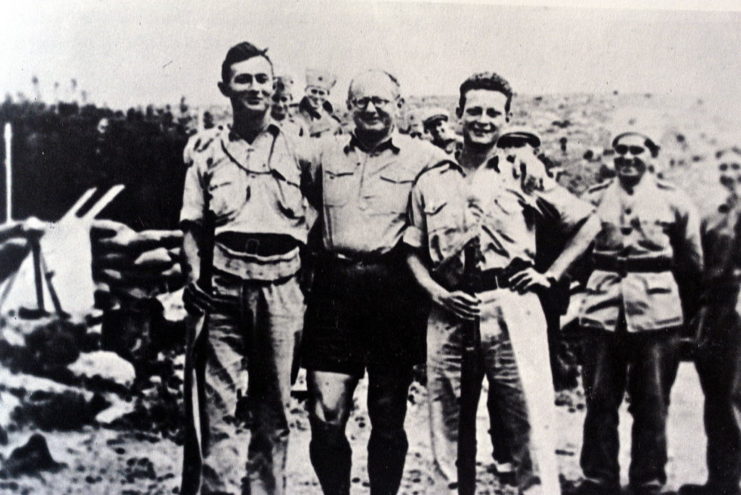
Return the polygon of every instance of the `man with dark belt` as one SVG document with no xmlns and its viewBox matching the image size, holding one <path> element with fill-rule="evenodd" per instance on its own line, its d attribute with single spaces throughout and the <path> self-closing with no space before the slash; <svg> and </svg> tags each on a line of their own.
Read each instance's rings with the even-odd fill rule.
<svg viewBox="0 0 741 495">
<path fill-rule="evenodd" d="M 244 41 L 230 48 L 223 63 L 220 90 L 232 103 L 233 123 L 196 134 L 186 150 L 187 171 L 181 220 L 184 235 L 184 264 L 190 279 L 184 297 L 189 313 L 206 313 L 204 328 L 188 347 L 195 349 L 185 376 L 194 376 L 196 391 L 188 391 L 187 408 L 193 401 L 186 445 L 182 493 L 285 493 L 285 468 L 289 428 L 287 420 L 293 356 L 303 323 L 304 301 L 296 276 L 300 266 L 299 247 L 306 242 L 305 203 L 300 189 L 301 169 L 293 139 L 269 118 L 273 88 L 273 67 L 267 53 Z M 203 259 L 213 257 L 212 275 L 204 282 L 200 272 Z M 212 252 L 207 246 L 206 238 L 214 238 Z"/>
<path fill-rule="evenodd" d="M 603 228 L 595 241 L 593 255 L 593 271 L 587 283 L 587 293 L 580 315 L 580 324 L 585 330 L 583 377 L 587 405 L 581 461 L 585 479 L 579 488 L 579 494 L 618 494 L 620 489 L 618 410 L 627 389 L 630 396 L 630 411 L 633 417 L 632 444 L 632 460 L 629 472 L 630 486 L 636 495 L 659 494 L 666 481 L 665 465 L 667 461 L 666 425 L 670 393 L 679 364 L 680 329 L 685 320 L 680 294 L 679 279 L 689 284 L 698 283 L 702 268 L 702 252 L 699 215 L 689 199 L 675 187 L 659 180 L 647 171 L 658 154 L 658 147 L 650 137 L 638 132 L 624 132 L 613 139 L 617 179 L 590 188 L 585 197 L 596 206 Z"/>
<path fill-rule="evenodd" d="M 694 357 L 696 367 L 705 397 L 704 417 L 707 440 L 707 457 L 708 479 L 704 485 L 686 485 L 680 488 L 679 495 L 740 495 L 739 482 L 741 478 L 741 300 L 739 296 L 741 289 L 741 207 L 738 196 L 738 188 L 741 183 L 741 168 L 738 163 L 739 153 L 732 149 L 721 152 L 718 157 L 719 162 L 720 182 L 730 191 L 726 201 L 714 212 L 703 220 L 702 239 L 705 256 L 705 267 L 700 309 L 694 325 L 699 338 Z"/>
<path fill-rule="evenodd" d="M 421 170 L 445 159 L 445 154 L 431 144 L 399 134 L 397 130 L 398 115 L 403 103 L 397 80 L 384 71 L 369 71 L 356 76 L 350 84 L 347 103 L 355 124 L 352 134 L 320 139 L 312 164 L 313 196 L 308 196 L 320 213 L 322 245 L 306 315 L 302 362 L 308 372 L 309 412 L 312 433 L 310 457 L 324 493 L 330 495 L 350 494 L 351 448 L 344 432 L 352 408 L 354 389 L 366 371 L 368 375 L 368 412 L 372 428 L 368 448 L 368 470 L 371 493 L 375 495 L 395 494 L 399 490 L 408 444 L 404 428 L 408 390 L 411 381 L 413 365 L 424 360 L 422 322 L 423 302 L 405 265 L 400 243 L 406 224 L 406 211 L 412 183 Z"/>
<path fill-rule="evenodd" d="M 589 245 L 599 228 L 588 204 L 576 198 L 547 175 L 543 164 L 532 151 L 541 141 L 532 133 L 502 131 L 509 120 L 513 92 L 508 82 L 495 72 L 473 74 L 461 84 L 458 112 L 463 131 L 463 145 L 456 162 L 448 161 L 424 172 L 416 179 L 410 203 L 410 223 L 403 240 L 414 249 L 408 256 L 408 263 L 420 285 L 433 301 L 427 328 L 427 368 L 432 444 L 438 494 L 470 480 L 459 480 L 457 467 L 459 438 L 461 375 L 465 321 L 478 316 L 481 341 L 477 358 L 483 367 L 477 386 L 485 375 L 489 384 L 489 413 L 500 416 L 493 440 L 506 446 L 515 472 L 505 493 L 557 495 L 560 491 L 555 454 L 554 394 L 552 390 L 545 319 L 537 293 L 552 286 Z M 557 258 L 543 272 L 535 270 L 537 224 L 548 221 L 569 239 Z M 478 238 L 478 276 L 473 283 L 464 279 L 464 248 L 471 238 Z"/>
</svg>

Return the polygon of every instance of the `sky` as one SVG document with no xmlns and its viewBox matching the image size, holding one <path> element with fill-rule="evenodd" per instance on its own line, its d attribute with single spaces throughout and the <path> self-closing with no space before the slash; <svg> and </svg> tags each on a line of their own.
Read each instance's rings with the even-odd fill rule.
<svg viewBox="0 0 741 495">
<path fill-rule="evenodd" d="M 716 101 L 741 109 L 741 1 L 654 1 L 654 10 L 636 9 L 644 2 L 626 0 L 628 8 L 597 8 L 599 1 L 564 0 L 544 6 L 545 1 L 523 0 L 517 5 L 495 5 L 490 2 L 287 1 L 99 0 L 34 0 L 23 2 L 0 0 L 0 95 L 20 91 L 31 95 L 31 77 L 38 76 L 44 98 L 51 98 L 54 80 L 66 88 L 73 77 L 94 101 L 117 108 L 152 103 L 176 103 L 183 94 L 191 104 L 225 103 L 216 86 L 225 50 L 243 39 L 268 48 L 278 73 L 290 73 L 297 82 L 296 97 L 303 89 L 305 68 L 321 68 L 335 73 L 339 78 L 331 99 L 342 102 L 351 76 L 368 68 L 381 68 L 396 74 L 406 95 L 453 95 L 461 81 L 475 71 L 494 70 L 505 76 L 517 92 L 527 94 L 618 91 L 664 93 Z"/>
</svg>

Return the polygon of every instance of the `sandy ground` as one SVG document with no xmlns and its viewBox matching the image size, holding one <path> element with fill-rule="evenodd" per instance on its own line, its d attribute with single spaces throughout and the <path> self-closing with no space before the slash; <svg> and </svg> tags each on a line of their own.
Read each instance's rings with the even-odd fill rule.
<svg viewBox="0 0 741 495">
<path fill-rule="evenodd" d="M 178 492 L 181 457 L 181 448 L 173 442 L 154 435 L 138 432 L 125 432 L 90 426 L 78 432 L 43 432 L 54 460 L 68 465 L 57 473 L 46 473 L 9 480 L 0 480 L 0 493 L 78 494 L 161 494 Z M 668 489 L 675 489 L 684 482 L 703 480 L 705 475 L 704 460 L 705 441 L 702 424 L 702 396 L 693 366 L 685 363 L 681 368 L 672 396 L 671 418 L 669 426 L 670 452 Z M 424 389 L 415 384 L 406 423 L 410 439 L 410 446 L 401 493 L 410 495 L 430 493 L 431 469 Z M 308 459 L 308 443 L 310 438 L 306 414 L 301 404 L 294 400 L 292 411 L 292 432 L 288 465 L 288 494 L 322 494 Z M 559 433 L 558 457 L 562 474 L 566 480 L 573 481 L 579 479 L 578 457 L 584 413 L 579 391 L 560 396 L 567 404 L 558 407 Z M 356 409 L 349 423 L 348 432 L 353 448 L 353 494 L 369 493 L 365 465 L 365 446 L 370 432 L 365 410 L 365 388 L 361 385 L 356 396 Z M 478 453 L 479 465 L 478 494 L 500 494 L 495 476 L 487 471 L 491 462 L 485 409 L 482 402 L 478 420 L 480 444 Z M 621 415 L 621 464 L 625 474 L 629 461 L 630 416 L 624 406 Z M 33 431 L 26 429 L 10 433 L 8 444 L 0 449 L 0 454 L 6 459 L 14 447 L 24 443 Z"/>
</svg>

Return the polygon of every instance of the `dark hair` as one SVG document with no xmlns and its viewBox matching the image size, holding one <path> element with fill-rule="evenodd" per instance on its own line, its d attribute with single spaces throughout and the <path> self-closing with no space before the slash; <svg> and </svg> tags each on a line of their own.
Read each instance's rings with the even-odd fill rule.
<svg viewBox="0 0 741 495">
<path fill-rule="evenodd" d="M 260 56 L 266 59 L 269 63 L 272 69 L 273 65 L 271 60 L 267 54 L 267 48 L 263 49 L 259 49 L 255 46 L 248 42 L 241 42 L 231 47 L 228 51 L 222 64 L 221 72 L 222 80 L 223 82 L 227 82 L 230 76 L 230 71 L 233 64 L 247 60 L 251 58 Z"/>
<path fill-rule="evenodd" d="M 649 137 L 644 134 L 637 132 L 628 131 L 623 133 L 619 135 L 614 138 L 612 144 L 613 148 L 617 145 L 622 138 L 631 135 L 635 135 L 640 137 L 644 139 L 644 144 L 651 154 L 652 158 L 657 158 L 661 147 L 657 144 Z"/>
<path fill-rule="evenodd" d="M 467 92 L 473 90 L 481 89 L 502 92 L 507 98 L 505 107 L 505 111 L 509 113 L 513 93 L 512 89 L 508 81 L 496 73 L 492 72 L 482 72 L 474 74 L 469 77 L 460 85 L 459 94 L 459 108 L 463 109 L 465 105 Z"/>
</svg>

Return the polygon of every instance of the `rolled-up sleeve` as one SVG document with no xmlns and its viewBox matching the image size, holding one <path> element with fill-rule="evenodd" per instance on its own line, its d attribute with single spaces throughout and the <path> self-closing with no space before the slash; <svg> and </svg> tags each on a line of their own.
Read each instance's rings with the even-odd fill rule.
<svg viewBox="0 0 741 495">
<path fill-rule="evenodd" d="M 189 223 L 200 225 L 202 221 L 203 217 L 205 182 L 203 172 L 193 158 L 193 147 L 187 146 L 184 153 L 184 161 L 187 168 L 183 196 L 182 208 L 180 214 L 180 224 L 182 228 Z"/>
<path fill-rule="evenodd" d="M 418 182 L 412 189 L 407 210 L 407 226 L 403 235 L 403 242 L 412 247 L 419 249 L 426 247 L 426 237 L 427 233 L 426 224 L 426 218 L 424 212 L 424 198 Z"/>
<path fill-rule="evenodd" d="M 542 216 L 544 221 L 553 222 L 557 222 L 560 231 L 565 234 L 573 233 L 575 229 L 581 225 L 595 210 L 594 206 L 590 203 L 579 198 L 557 183 L 553 179 L 549 178 L 545 180 L 543 189 L 534 192 L 537 198 L 536 202 L 538 213 Z"/>
</svg>

